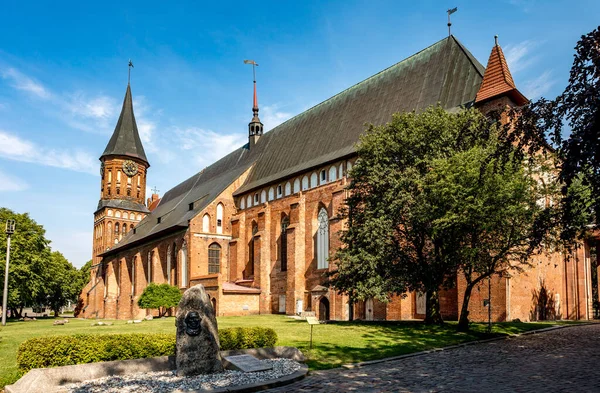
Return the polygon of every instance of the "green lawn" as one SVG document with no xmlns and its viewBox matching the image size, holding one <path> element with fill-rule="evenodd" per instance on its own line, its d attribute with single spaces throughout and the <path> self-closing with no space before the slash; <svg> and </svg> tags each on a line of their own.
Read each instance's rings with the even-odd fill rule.
<svg viewBox="0 0 600 393">
<path fill-rule="evenodd" d="M 306 322 L 276 315 L 232 317 L 218 318 L 219 328 L 243 326 L 262 326 L 274 328 L 278 335 L 278 345 L 299 347 L 308 357 L 308 364 L 311 369 L 323 369 L 335 367 L 342 364 L 370 360 L 408 353 L 506 334 L 513 334 L 550 326 L 550 323 L 505 323 L 495 324 L 492 336 L 485 332 L 485 324 L 475 324 L 471 333 L 456 333 L 454 323 L 448 323 L 444 327 L 428 326 L 418 322 L 378 323 L 355 323 L 346 322 L 313 326 L 313 349 L 309 350 L 310 327 Z M 9 322 L 6 327 L 0 329 L 0 388 L 17 380 L 19 375 L 16 365 L 16 352 L 20 343 L 29 338 L 40 336 L 82 333 L 127 333 L 138 332 L 175 333 L 175 318 L 167 318 L 144 322 L 140 324 L 128 324 L 124 321 L 112 321 L 115 325 L 90 327 L 92 320 L 71 319 L 69 324 L 62 326 L 52 326 L 54 319 L 45 319 L 32 322 Z"/>
</svg>

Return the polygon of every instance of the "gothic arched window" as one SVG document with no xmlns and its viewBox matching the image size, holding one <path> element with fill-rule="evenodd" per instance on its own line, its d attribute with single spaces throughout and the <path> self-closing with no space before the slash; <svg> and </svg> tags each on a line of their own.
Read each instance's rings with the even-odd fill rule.
<svg viewBox="0 0 600 393">
<path fill-rule="evenodd" d="M 308 176 L 304 176 L 302 179 L 302 188 L 301 188 L 303 191 L 308 189 L 309 187 L 309 180 Z"/>
<path fill-rule="evenodd" d="M 284 216 L 281 222 L 280 251 L 281 271 L 287 271 L 287 229 L 289 225 L 289 216 Z"/>
<path fill-rule="evenodd" d="M 327 211 L 325 208 L 321 208 L 318 214 L 317 246 L 317 269 L 323 269 L 328 268 L 329 246 L 329 220 Z"/>
<path fill-rule="evenodd" d="M 300 190 L 300 181 L 299 179 L 295 179 L 293 186 L 293 193 L 298 193 Z"/>
<path fill-rule="evenodd" d="M 219 203 L 216 208 L 216 230 L 218 234 L 222 234 L 223 232 L 223 210 L 224 208 L 222 203 Z"/>
<path fill-rule="evenodd" d="M 130 274 L 131 282 L 131 296 L 135 296 L 136 282 L 136 268 L 137 256 L 132 257 L 131 266 L 131 276 Z"/>
<path fill-rule="evenodd" d="M 251 236 L 250 240 L 248 244 L 248 264 L 244 272 L 244 278 L 254 277 L 255 252 L 255 242 L 254 238 L 258 231 L 258 226 L 256 222 L 253 222 L 252 225 Z"/>
<path fill-rule="evenodd" d="M 310 187 L 313 188 L 318 186 L 318 177 L 317 173 L 313 172 L 311 175 L 310 182 Z"/>
<path fill-rule="evenodd" d="M 188 271 L 187 262 L 187 246 L 185 242 L 185 240 L 180 251 L 180 276 L 181 278 L 180 283 L 180 287 L 184 288 L 187 287 L 187 269 Z"/>
<path fill-rule="evenodd" d="M 208 253 L 208 274 L 213 274 L 220 273 L 221 246 L 217 243 L 213 243 L 209 246 Z"/>
<path fill-rule="evenodd" d="M 171 255 L 172 257 L 171 245 L 169 245 L 167 249 L 166 257 L 167 271 L 167 283 L 170 284 L 171 284 Z"/>
<path fill-rule="evenodd" d="M 202 226 L 202 230 L 205 234 L 206 233 L 210 232 L 210 216 L 207 214 L 206 213 L 203 217 Z"/>
<path fill-rule="evenodd" d="M 337 170 L 335 166 L 332 166 L 329 170 L 329 181 L 332 182 L 336 180 L 337 178 Z"/>
<path fill-rule="evenodd" d="M 268 201 L 272 201 L 274 198 L 274 189 L 272 186 L 268 191 Z"/>
<path fill-rule="evenodd" d="M 152 252 L 148 252 L 147 257 L 147 283 L 151 283 L 152 281 Z"/>
</svg>

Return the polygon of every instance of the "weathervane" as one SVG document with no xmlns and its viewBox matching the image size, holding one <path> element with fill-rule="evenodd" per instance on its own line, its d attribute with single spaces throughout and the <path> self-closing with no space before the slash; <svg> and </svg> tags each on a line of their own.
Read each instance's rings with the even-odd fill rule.
<svg viewBox="0 0 600 393">
<path fill-rule="evenodd" d="M 455 7 L 455 8 L 447 10 L 448 16 L 448 24 L 447 22 L 448 30 L 448 34 L 450 37 L 451 33 L 451 27 L 452 23 L 451 22 L 450 15 L 456 12 L 457 11 L 457 7 Z"/>
<path fill-rule="evenodd" d="M 259 65 L 253 60 L 244 60 L 244 64 L 251 64 L 253 67 L 253 80 L 255 84 L 256 82 L 255 71 L 255 67 Z"/>
<path fill-rule="evenodd" d="M 131 60 L 132 59 L 129 59 L 128 68 L 128 85 L 130 82 L 130 74 L 131 68 L 135 67 L 134 66 Z"/>
</svg>

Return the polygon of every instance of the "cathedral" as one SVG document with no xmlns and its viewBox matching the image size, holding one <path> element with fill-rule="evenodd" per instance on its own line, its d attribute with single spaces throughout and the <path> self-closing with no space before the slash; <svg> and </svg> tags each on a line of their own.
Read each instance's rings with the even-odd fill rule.
<svg viewBox="0 0 600 393">
<path fill-rule="evenodd" d="M 137 300 L 148 283 L 168 283 L 184 289 L 201 283 L 209 293 L 218 316 L 261 314 L 288 314 L 314 313 L 322 320 L 399 320 L 424 318 L 425 309 L 424 294 L 411 293 L 384 303 L 372 298 L 349 305 L 348 297 L 327 287 L 325 273 L 336 268 L 329 258 L 341 244 L 338 234 L 347 222 L 337 214 L 347 195 L 348 173 L 357 158 L 355 146 L 367 123 L 384 124 L 397 112 L 420 111 L 437 103 L 450 112 L 473 105 L 483 112 L 525 105 L 527 100 L 516 87 L 501 48 L 496 41 L 485 68 L 455 36 L 449 36 L 415 54 L 324 101 L 265 133 L 260 119 L 255 82 L 252 120 L 248 125 L 247 143 L 168 191 L 160 198 L 155 194 L 146 200 L 146 177 L 150 166 L 138 133 L 129 84 L 115 130 L 100 158 L 100 200 L 94 215 L 93 264 L 90 281 L 81 293 L 79 316 L 89 318 L 138 319 L 156 310 L 139 309 Z M 484 300 L 492 298 L 492 320 L 592 319 L 591 245 L 583 242 L 572 255 L 549 253 L 533 257 L 528 271 L 512 276 L 495 277 L 473 291 L 469 308 L 471 320 L 487 320 L 488 308 Z M 457 319 L 466 283 L 457 277 L 455 288 L 443 291 L 440 298 L 444 318 Z"/>
</svg>

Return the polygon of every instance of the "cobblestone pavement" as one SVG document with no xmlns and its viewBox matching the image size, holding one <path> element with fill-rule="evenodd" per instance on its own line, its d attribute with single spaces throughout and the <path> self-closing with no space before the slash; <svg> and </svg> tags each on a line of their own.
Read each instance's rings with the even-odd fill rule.
<svg viewBox="0 0 600 393">
<path fill-rule="evenodd" d="M 267 391 L 270 392 L 462 392 L 600 392 L 600 324 L 573 327 L 486 343 L 472 345 L 399 360 L 384 362 L 355 369 L 337 369 L 314 372 L 298 383 Z"/>
</svg>

